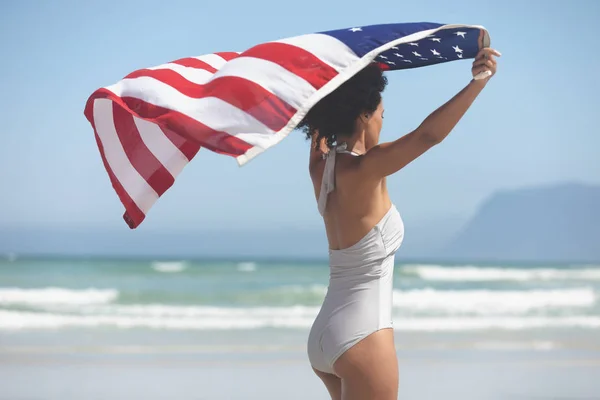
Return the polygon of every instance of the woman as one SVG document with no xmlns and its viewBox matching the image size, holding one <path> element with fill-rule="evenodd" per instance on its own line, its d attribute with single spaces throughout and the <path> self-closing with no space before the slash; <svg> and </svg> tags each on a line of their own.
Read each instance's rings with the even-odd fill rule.
<svg viewBox="0 0 600 400">
<path fill-rule="evenodd" d="M 378 144 L 384 111 L 381 95 L 388 81 L 375 63 L 368 66 L 314 106 L 300 125 L 312 141 L 309 168 L 320 212 L 323 216 L 329 245 L 330 279 L 327 295 L 309 335 L 307 350 L 311 366 L 323 382 L 334 400 L 396 400 L 398 393 L 398 367 L 392 325 L 392 282 L 395 252 L 401 245 L 404 231 L 401 217 L 389 198 L 385 178 L 398 171 L 444 139 L 459 121 L 496 71 L 496 50 L 485 48 L 479 52 L 472 65 L 473 77 L 486 70 L 492 73 L 485 79 L 473 80 L 452 99 L 427 117 L 416 130 L 392 142 Z"/>
</svg>

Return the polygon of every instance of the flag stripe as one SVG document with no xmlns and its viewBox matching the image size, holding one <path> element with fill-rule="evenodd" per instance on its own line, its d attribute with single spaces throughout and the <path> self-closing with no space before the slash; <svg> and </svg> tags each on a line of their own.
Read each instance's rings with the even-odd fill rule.
<svg viewBox="0 0 600 400">
<path fill-rule="evenodd" d="M 167 69 L 163 70 L 140 70 L 130 75 L 129 79 L 144 77 L 150 77 L 173 87 L 183 94 L 192 98 L 216 97 L 248 113 L 272 130 L 276 131 L 284 127 L 297 110 L 286 103 L 277 96 L 256 83 L 242 78 L 226 76 L 215 79 L 205 85 L 195 85 L 174 71 Z"/>
<path fill-rule="evenodd" d="M 168 139 L 185 155 L 188 160 L 192 160 L 201 147 L 197 140 L 190 140 L 181 135 L 184 131 L 179 132 L 169 129 L 165 126 L 161 126 L 157 125 L 163 132 Z M 133 110 L 119 97 L 105 88 L 101 88 L 96 91 L 88 100 L 85 107 L 84 114 L 96 132 L 96 128 L 94 120 L 94 100 L 100 98 L 107 98 L 125 108 L 133 115 L 141 118 L 142 117 Z M 161 111 L 153 113 L 156 115 L 161 115 L 166 114 L 168 110 L 161 109 Z M 136 103 L 133 99 L 132 102 Z"/>
<path fill-rule="evenodd" d="M 186 96 L 168 84 L 149 77 L 141 77 L 133 79 L 125 79 L 107 88 L 121 98 L 134 97 L 140 94 L 144 96 L 143 101 L 150 104 L 182 113 L 216 131 L 225 132 L 234 136 L 239 133 L 274 133 L 271 129 L 244 111 L 220 99 L 213 97 L 209 97 L 197 99 Z M 138 90 L 142 87 L 143 91 Z"/>
<path fill-rule="evenodd" d="M 172 177 L 176 178 L 188 162 L 186 156 L 174 145 L 160 128 L 154 123 L 132 116 L 134 122 L 142 140 L 148 149 L 169 172 Z"/>
<path fill-rule="evenodd" d="M 339 40 L 329 35 L 321 34 L 308 34 L 276 41 L 275 43 L 284 43 L 298 47 L 312 54 L 323 62 L 339 72 L 360 59 L 348 46 Z"/>
<path fill-rule="evenodd" d="M 303 79 L 316 89 L 320 88 L 339 73 L 336 70 L 316 57 L 311 53 L 299 47 L 283 43 L 272 42 L 256 46 L 249 50 L 243 53 L 243 57 L 252 57 L 269 61 L 275 63 L 295 75 Z M 297 104 L 296 108 L 301 108 Z M 270 76 L 264 78 L 272 78 Z"/>
<path fill-rule="evenodd" d="M 316 92 L 315 88 L 308 82 L 301 77 L 286 69 L 276 63 L 263 59 L 241 56 L 231 61 L 214 75 L 214 79 L 229 76 L 243 78 L 249 81 L 255 82 L 277 96 L 283 101 L 296 109 L 301 107 L 304 101 Z"/>
<path fill-rule="evenodd" d="M 239 53 L 235 52 L 216 52 L 218 53 L 214 53 L 227 61 L 230 61 L 235 58 L 239 56 Z"/>
<path fill-rule="evenodd" d="M 200 149 L 201 147 L 198 143 L 186 139 L 182 136 L 163 126 L 163 128 L 157 124 L 155 126 L 160 129 L 164 134 L 181 152 L 190 162 Z"/>
<path fill-rule="evenodd" d="M 112 186 L 126 210 L 123 217 L 126 222 L 132 229 L 138 226 L 145 218 L 145 214 L 140 210 L 127 193 L 122 186 L 112 170 L 106 158 L 104 147 L 100 139 L 93 116 L 93 104 L 96 101 L 88 101 L 85 112 L 86 116 L 90 122 L 94 131 L 94 135 L 101 159 L 107 173 Z"/>
<path fill-rule="evenodd" d="M 142 76 L 142 71 L 157 70 L 170 70 L 178 74 L 182 77 L 189 82 L 200 85 L 205 84 L 211 80 L 214 74 L 206 70 L 196 68 L 188 67 L 173 63 L 170 63 L 150 68 L 137 71 L 127 76 L 127 78 L 133 78 L 138 76 Z"/>
<path fill-rule="evenodd" d="M 195 59 L 206 63 L 217 70 L 218 70 L 228 62 L 222 57 L 216 54 L 208 54 L 206 55 L 205 55 L 194 57 Z"/>
<path fill-rule="evenodd" d="M 174 178 L 158 159 L 154 155 L 145 144 L 139 132 L 131 114 L 115 103 L 111 101 L 113 108 L 113 118 L 115 130 L 127 157 L 132 165 L 140 175 L 156 193 L 160 196 L 174 183 Z"/>
<path fill-rule="evenodd" d="M 115 130 L 112 101 L 108 99 L 96 99 L 93 105 L 94 119 L 98 135 L 103 147 L 108 165 L 125 191 L 142 213 L 146 214 L 158 197 L 156 193 L 133 166 L 129 160 Z"/>
<path fill-rule="evenodd" d="M 94 127 L 96 141 L 101 157 L 104 166 L 109 176 L 110 181 L 121 202 L 126 210 L 123 216 L 124 219 L 131 228 L 137 227 L 145 218 L 145 214 L 139 209 L 135 203 L 127 193 L 115 175 L 107 161 L 103 145 L 95 128 Z"/>
<path fill-rule="evenodd" d="M 217 71 L 217 69 L 207 63 L 196 58 L 191 57 L 189 58 L 184 58 L 177 60 L 171 62 L 170 64 L 175 64 L 180 65 L 185 67 L 189 67 L 198 69 L 202 69 L 207 71 L 213 73 Z"/>
<path fill-rule="evenodd" d="M 201 146 L 218 153 L 233 156 L 241 155 L 250 149 L 253 146 L 225 132 L 214 130 L 185 114 L 154 105 L 137 98 L 129 97 L 117 98 L 128 108 L 135 111 L 136 115 L 141 116 L 145 119 L 157 123 L 163 130 L 177 132 L 187 139 L 195 141 Z"/>
</svg>

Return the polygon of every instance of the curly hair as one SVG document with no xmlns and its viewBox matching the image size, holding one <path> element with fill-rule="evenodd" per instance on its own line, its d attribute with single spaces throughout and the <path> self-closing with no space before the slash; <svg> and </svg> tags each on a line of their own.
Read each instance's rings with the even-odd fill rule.
<svg viewBox="0 0 600 400">
<path fill-rule="evenodd" d="M 297 127 L 305 133 L 308 140 L 312 139 L 314 133 L 318 132 L 315 143 L 316 147 L 324 138 L 328 147 L 332 148 L 337 142 L 338 137 L 350 137 L 354 132 L 357 118 L 363 113 L 373 113 L 377 108 L 382 98 L 381 94 L 387 85 L 387 80 L 379 66 L 375 63 L 371 63 L 352 77 L 331 93 L 314 105 Z"/>
</svg>

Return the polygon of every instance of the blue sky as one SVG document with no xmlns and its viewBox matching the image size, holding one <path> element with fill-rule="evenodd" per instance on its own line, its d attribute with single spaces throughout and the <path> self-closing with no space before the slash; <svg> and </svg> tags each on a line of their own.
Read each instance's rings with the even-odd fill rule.
<svg viewBox="0 0 600 400">
<path fill-rule="evenodd" d="M 388 1 L 352 3 L 343 0 L 288 2 L 262 1 L 170 1 L 36 2 L 3 2 L 0 6 L 0 76 L 2 92 L 0 99 L 0 184 L 0 227 L 60 229 L 69 228 L 128 230 L 121 217 L 123 211 L 101 163 L 91 127 L 82 115 L 86 99 L 96 88 L 114 83 L 135 69 L 161 64 L 177 58 L 230 50 L 241 51 L 260 42 L 317 31 L 379 23 L 425 21 L 484 25 L 491 32 L 492 46 L 503 52 L 497 75 L 447 140 L 388 181 L 391 194 L 406 220 L 415 225 L 464 218 L 472 214 L 480 202 L 496 190 L 571 181 L 600 184 L 598 111 L 600 107 L 600 56 L 596 25 L 600 16 L 600 3 L 592 1 L 429 1 L 425 3 Z M 233 159 L 202 150 L 180 176 L 173 188 L 158 201 L 139 230 L 151 231 L 190 232 L 224 228 L 234 230 L 268 229 L 276 224 L 303 229 L 317 229 L 321 227 L 307 171 L 308 144 L 296 133 L 240 169 Z M 427 115 L 461 89 L 470 79 L 470 60 L 389 74 L 390 84 L 385 94 L 386 118 L 381 140 L 392 140 L 414 129 Z"/>
</svg>

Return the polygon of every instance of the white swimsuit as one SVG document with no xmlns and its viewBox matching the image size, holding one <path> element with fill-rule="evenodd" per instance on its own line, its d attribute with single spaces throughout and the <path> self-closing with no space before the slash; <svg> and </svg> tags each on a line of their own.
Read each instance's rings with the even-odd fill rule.
<svg viewBox="0 0 600 400">
<path fill-rule="evenodd" d="M 342 354 L 367 336 L 379 330 L 392 327 L 392 304 L 393 276 L 395 253 L 401 245 L 404 234 L 404 226 L 398 210 L 393 205 L 384 217 L 357 243 L 347 248 L 339 250 L 329 250 L 330 277 L 328 290 L 322 306 L 309 334 L 307 349 L 309 360 L 313 368 L 320 371 L 333 374 L 333 364 Z M 321 216 L 325 210 L 328 194 L 335 189 L 335 163 L 336 153 L 349 153 L 344 143 L 328 153 L 318 203 Z"/>
</svg>

